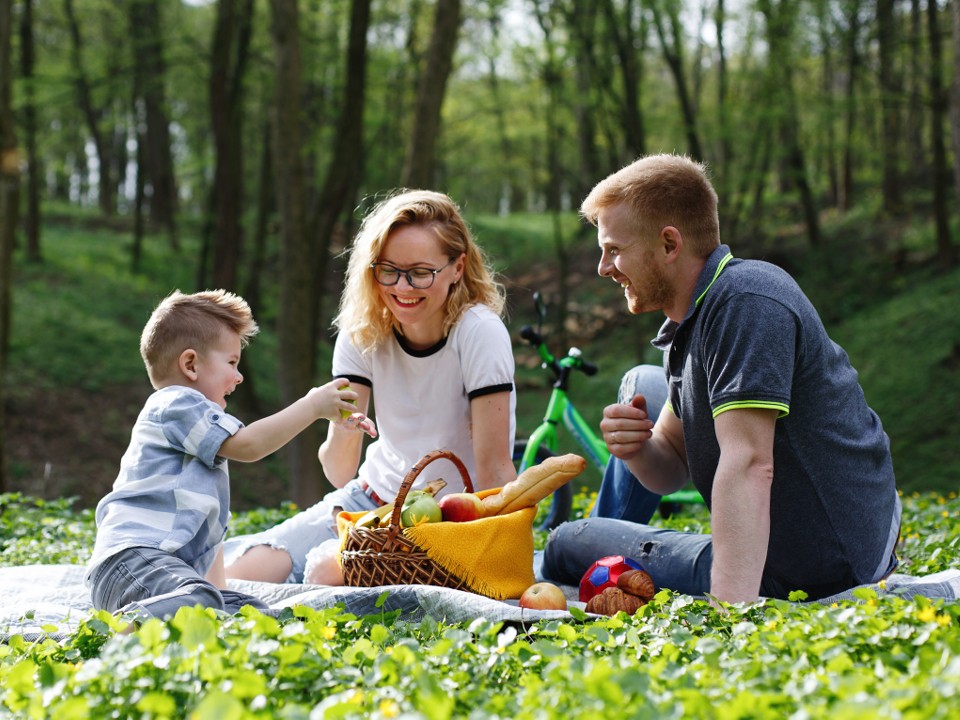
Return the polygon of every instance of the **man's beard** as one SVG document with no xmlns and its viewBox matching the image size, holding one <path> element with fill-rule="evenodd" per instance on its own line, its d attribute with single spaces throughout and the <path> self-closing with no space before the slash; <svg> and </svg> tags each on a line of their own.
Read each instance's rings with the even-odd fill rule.
<svg viewBox="0 0 960 720">
<path fill-rule="evenodd" d="M 640 314 L 659 310 L 663 310 L 671 305 L 675 297 L 675 290 L 670 284 L 666 276 L 660 268 L 652 261 L 652 252 L 646 261 L 647 273 L 643 280 L 642 293 L 638 292 L 639 288 L 631 283 L 634 297 L 628 298 L 628 308 L 631 314 Z"/>
</svg>

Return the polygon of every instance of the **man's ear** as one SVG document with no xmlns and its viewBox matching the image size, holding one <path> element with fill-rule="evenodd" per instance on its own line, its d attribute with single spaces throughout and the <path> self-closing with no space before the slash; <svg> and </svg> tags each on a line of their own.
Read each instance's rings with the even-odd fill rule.
<svg viewBox="0 0 960 720">
<path fill-rule="evenodd" d="M 665 258 L 668 263 L 676 261 L 679 257 L 684 245 L 684 241 L 681 233 L 676 227 L 668 225 L 663 228 L 660 236 L 663 249 L 665 254 Z"/>
<path fill-rule="evenodd" d="M 197 366 L 198 354 L 193 348 L 188 348 L 183 351 L 178 358 L 177 364 L 180 371 L 186 378 L 192 381 L 196 381 L 198 377 Z"/>
</svg>

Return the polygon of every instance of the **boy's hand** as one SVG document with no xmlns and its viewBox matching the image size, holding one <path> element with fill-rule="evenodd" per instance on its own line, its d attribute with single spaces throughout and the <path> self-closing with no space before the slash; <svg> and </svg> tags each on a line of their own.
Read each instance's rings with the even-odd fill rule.
<svg viewBox="0 0 960 720">
<path fill-rule="evenodd" d="M 322 417 L 342 428 L 349 430 L 365 432 L 372 437 L 377 437 L 378 433 L 375 424 L 365 414 L 358 412 L 356 402 L 359 396 L 350 386 L 347 380 L 339 378 L 309 391 L 308 396 L 313 401 L 318 417 Z"/>
</svg>

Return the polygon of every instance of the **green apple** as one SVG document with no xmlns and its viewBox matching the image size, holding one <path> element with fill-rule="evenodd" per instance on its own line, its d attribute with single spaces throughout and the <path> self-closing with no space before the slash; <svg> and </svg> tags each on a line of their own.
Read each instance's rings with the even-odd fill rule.
<svg viewBox="0 0 960 720">
<path fill-rule="evenodd" d="M 340 410 L 340 413 L 343 419 L 346 419 L 350 417 L 354 411 Z M 351 387 L 349 383 L 343 385 L 338 388 L 340 390 L 349 390 Z M 356 403 L 350 403 L 352 404 L 356 407 Z"/>
<path fill-rule="evenodd" d="M 426 523 L 433 523 L 442 521 L 442 512 L 436 500 L 430 494 L 422 494 L 410 501 L 405 502 L 401 514 L 401 527 L 411 527 Z"/>
</svg>

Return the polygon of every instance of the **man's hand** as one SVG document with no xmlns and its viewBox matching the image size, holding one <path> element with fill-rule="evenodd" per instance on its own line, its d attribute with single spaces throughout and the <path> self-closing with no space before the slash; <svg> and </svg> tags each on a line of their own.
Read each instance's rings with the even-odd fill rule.
<svg viewBox="0 0 960 720">
<path fill-rule="evenodd" d="M 600 425 L 604 441 L 613 456 L 626 461 L 638 454 L 652 435 L 654 423 L 649 419 L 646 408 L 646 398 L 642 395 L 636 395 L 629 404 L 615 404 L 605 407 Z"/>
</svg>

